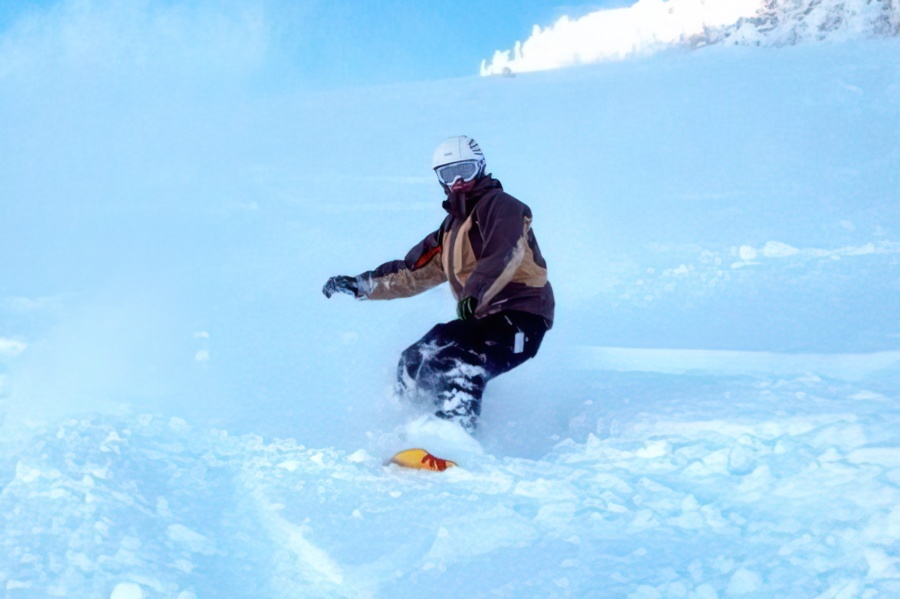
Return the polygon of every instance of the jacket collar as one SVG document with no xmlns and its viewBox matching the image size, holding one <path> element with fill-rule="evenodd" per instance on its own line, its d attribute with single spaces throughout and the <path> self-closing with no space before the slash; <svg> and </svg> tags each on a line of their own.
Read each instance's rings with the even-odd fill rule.
<svg viewBox="0 0 900 599">
<path fill-rule="evenodd" d="M 445 210 L 451 215 L 461 219 L 466 219 L 480 199 L 490 191 L 497 189 L 502 191 L 502 185 L 500 181 L 493 178 L 491 174 L 486 174 L 479 179 L 475 186 L 470 192 L 461 194 L 453 194 L 445 187 L 445 191 L 447 198 L 442 205 Z"/>
</svg>

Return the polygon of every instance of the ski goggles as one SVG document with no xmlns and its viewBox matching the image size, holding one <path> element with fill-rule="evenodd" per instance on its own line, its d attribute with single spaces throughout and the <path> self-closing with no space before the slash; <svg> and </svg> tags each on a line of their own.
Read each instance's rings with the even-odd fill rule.
<svg viewBox="0 0 900 599">
<path fill-rule="evenodd" d="M 478 174 L 481 168 L 480 161 L 474 160 L 466 160 L 442 166 L 436 168 L 435 171 L 440 182 L 449 187 L 459 179 L 464 182 L 468 182 L 474 179 Z"/>
</svg>

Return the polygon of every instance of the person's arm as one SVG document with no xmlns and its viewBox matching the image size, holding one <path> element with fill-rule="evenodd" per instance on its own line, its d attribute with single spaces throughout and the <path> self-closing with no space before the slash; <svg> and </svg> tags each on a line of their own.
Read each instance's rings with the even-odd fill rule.
<svg viewBox="0 0 900 599">
<path fill-rule="evenodd" d="M 441 241 L 443 226 L 412 248 L 403 260 L 396 260 L 385 263 L 373 270 L 365 272 L 354 277 L 340 276 L 330 278 L 323 289 L 323 293 L 328 297 L 337 292 L 348 293 L 359 299 L 383 300 L 410 297 L 431 289 L 447 280 L 441 261 Z"/>
</svg>

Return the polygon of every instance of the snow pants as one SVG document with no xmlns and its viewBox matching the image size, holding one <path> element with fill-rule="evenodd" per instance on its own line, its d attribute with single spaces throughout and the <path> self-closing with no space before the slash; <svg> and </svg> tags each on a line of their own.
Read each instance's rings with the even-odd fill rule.
<svg viewBox="0 0 900 599">
<path fill-rule="evenodd" d="M 399 361 L 396 391 L 400 398 L 415 404 L 436 407 L 436 416 L 457 422 L 470 433 L 475 430 L 481 410 L 481 400 L 486 385 L 489 380 L 520 365 L 536 355 L 548 326 L 541 316 L 519 311 L 506 311 L 476 319 L 456 320 L 436 325 L 421 339 L 403 352 Z"/>
</svg>

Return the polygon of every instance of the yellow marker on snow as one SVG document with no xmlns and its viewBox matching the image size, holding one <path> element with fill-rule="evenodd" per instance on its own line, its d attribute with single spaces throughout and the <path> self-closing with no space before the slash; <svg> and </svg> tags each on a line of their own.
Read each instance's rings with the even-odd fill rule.
<svg viewBox="0 0 900 599">
<path fill-rule="evenodd" d="M 402 467 L 438 471 L 443 471 L 450 467 L 457 466 L 455 462 L 435 457 L 423 449 L 416 448 L 402 451 L 393 456 L 390 462 Z"/>
</svg>

